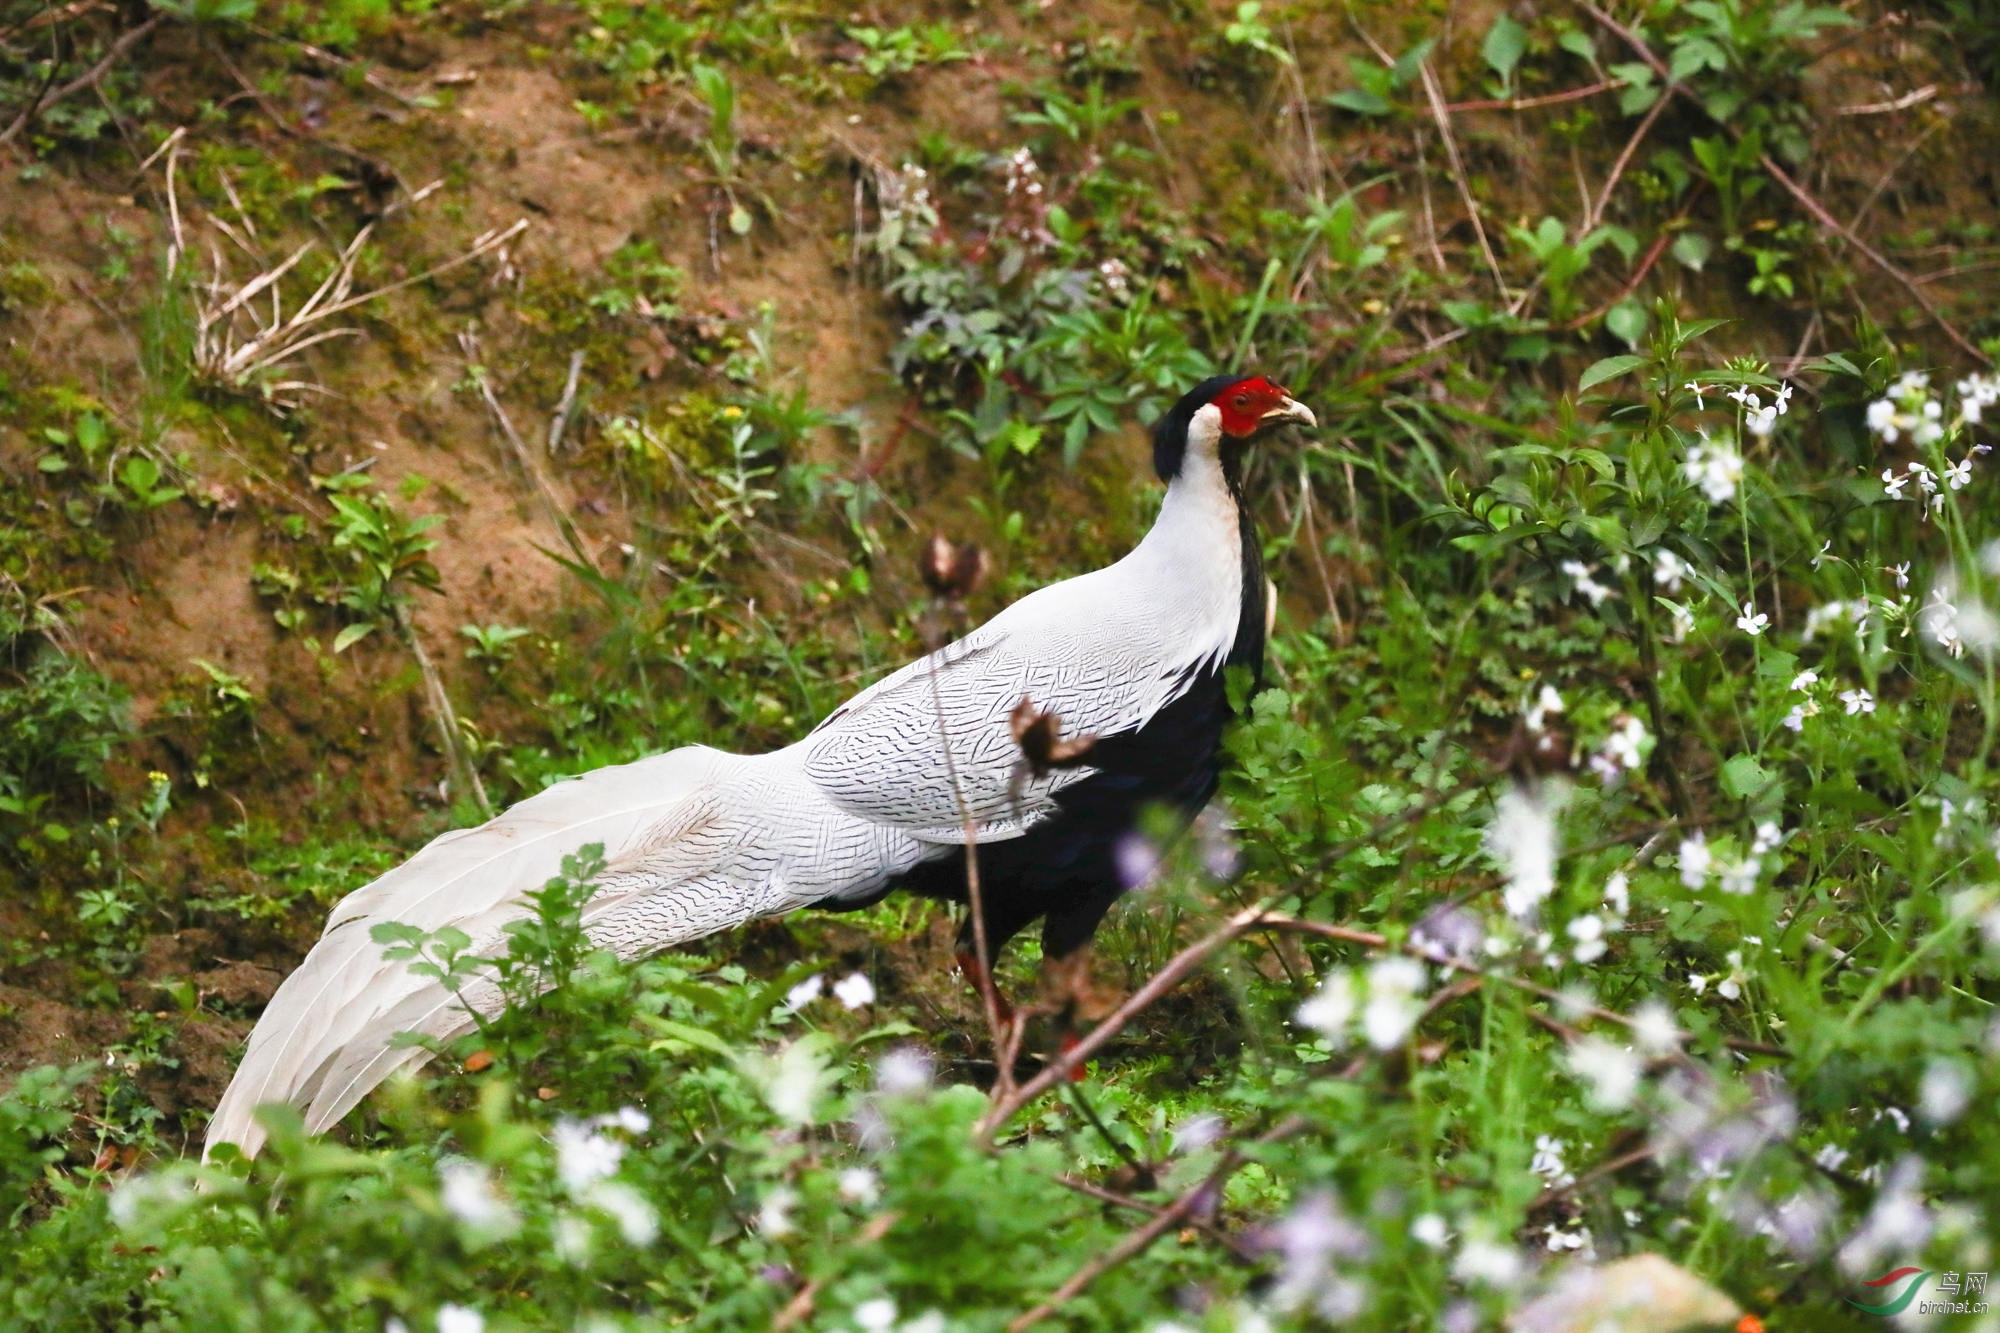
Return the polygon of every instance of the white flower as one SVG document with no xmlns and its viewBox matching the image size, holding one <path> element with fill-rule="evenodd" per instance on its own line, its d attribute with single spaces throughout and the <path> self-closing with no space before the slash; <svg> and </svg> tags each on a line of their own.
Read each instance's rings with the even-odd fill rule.
<svg viewBox="0 0 2000 1333">
<path fill-rule="evenodd" d="M 833 995 L 850 1011 L 874 1003 L 876 996 L 875 988 L 869 978 L 863 973 L 857 971 L 832 986 Z"/>
<path fill-rule="evenodd" d="M 1780 412 L 1774 404 L 1768 407 L 1751 407 L 1745 413 L 1745 428 L 1750 434 L 1759 438 L 1766 438 L 1773 433 Z"/>
<path fill-rule="evenodd" d="M 1687 575 L 1691 572 L 1689 566 L 1672 550 L 1663 547 L 1655 549 L 1653 561 L 1653 576 L 1655 583 L 1669 593 L 1678 593 Z"/>
<path fill-rule="evenodd" d="M 1623 870 L 1617 870 L 1607 879 L 1603 895 L 1603 901 L 1617 919 L 1621 921 L 1628 915 L 1630 910 L 1629 879 Z"/>
<path fill-rule="evenodd" d="M 1679 1049 L 1681 1034 L 1672 1010 L 1658 999 L 1649 999 L 1634 1009 L 1631 1032 L 1640 1050 L 1654 1056 L 1669 1054 Z"/>
<path fill-rule="evenodd" d="M 483 1333 L 485 1326 L 484 1318 L 476 1309 L 451 1303 L 440 1306 L 437 1316 L 437 1333 Z"/>
<path fill-rule="evenodd" d="M 1453 1275 L 1462 1282 L 1475 1282 L 1499 1288 L 1510 1288 L 1518 1284 L 1524 1275 L 1524 1265 L 1521 1255 L 1510 1245 L 1483 1237 L 1473 1237 L 1466 1240 L 1453 1264 Z"/>
<path fill-rule="evenodd" d="M 1566 1055 L 1572 1073 L 1587 1086 L 1589 1101 L 1593 1108 L 1605 1112 L 1622 1111 L 1631 1105 L 1640 1083 L 1643 1072 L 1643 1060 L 1631 1050 L 1594 1035 L 1586 1035 L 1573 1044 Z"/>
<path fill-rule="evenodd" d="M 1571 920 L 1566 928 L 1567 934 L 1577 942 L 1571 952 L 1578 963 L 1587 964 L 1602 956 L 1606 949 L 1603 920 L 1593 914 L 1586 914 Z"/>
<path fill-rule="evenodd" d="M 1971 1104 L 1975 1083 L 1971 1074 L 1964 1065 L 1954 1060 L 1934 1058 L 1927 1064 L 1919 1086 L 1919 1115 L 1928 1123 L 1935 1126 L 1947 1125 L 1959 1119 Z"/>
<path fill-rule="evenodd" d="M 557 1174 L 566 1190 L 575 1193 L 617 1171 L 625 1149 L 624 1144 L 599 1133 L 585 1122 L 563 1117 L 553 1127 L 549 1136 L 557 1149 Z"/>
<path fill-rule="evenodd" d="M 760 1203 L 757 1223 L 759 1231 L 767 1237 L 780 1238 L 792 1232 L 791 1210 L 800 1202 L 798 1193 L 786 1186 L 778 1186 L 766 1193 Z"/>
<path fill-rule="evenodd" d="M 1409 1228 L 1409 1235 L 1420 1244 L 1431 1249 L 1443 1249 L 1449 1240 L 1449 1229 L 1444 1219 L 1439 1214 L 1426 1212 L 1413 1219 Z"/>
<path fill-rule="evenodd" d="M 1761 861 L 1754 856 L 1745 858 L 1722 868 L 1719 878 L 1719 887 L 1723 893 L 1738 895 L 1747 895 L 1755 889 L 1761 870 Z"/>
<path fill-rule="evenodd" d="M 857 1306 L 853 1315 L 856 1324 L 866 1333 L 887 1333 L 896 1324 L 897 1306 L 893 1300 L 885 1297 L 872 1300 Z"/>
<path fill-rule="evenodd" d="M 1828 558 L 1831 545 L 1831 539 L 1824 542 L 1818 552 L 1813 555 L 1810 562 L 1812 568 L 1816 570 L 1820 568 L 1823 562 Z"/>
<path fill-rule="evenodd" d="M 1736 627 L 1754 637 L 1762 635 L 1770 623 L 1768 615 L 1756 612 L 1754 604 L 1746 601 L 1742 607 L 1742 612 L 1736 620 Z"/>
<path fill-rule="evenodd" d="M 1637 770 L 1643 763 L 1642 749 L 1649 737 L 1647 730 L 1637 718 L 1629 714 L 1622 714 L 1599 755 L 1593 758 L 1593 769 L 1608 780 L 1623 770 Z"/>
<path fill-rule="evenodd" d="M 1794 705 L 1782 720 L 1782 724 L 1787 728 L 1795 732 L 1802 732 L 1805 718 L 1809 715 L 1805 705 Z"/>
<path fill-rule="evenodd" d="M 1687 983 L 1692 991 L 1698 996 L 1704 995 L 1711 978 L 1703 974 L 1690 974 Z"/>
<path fill-rule="evenodd" d="M 1872 714 L 1875 710 L 1875 701 L 1871 693 L 1863 687 L 1840 692 L 1839 697 L 1844 705 L 1846 714 L 1850 716 L 1858 714 Z"/>
<path fill-rule="evenodd" d="M 1853 1277 L 1877 1271 L 1888 1257 L 1921 1253 L 1935 1228 L 1933 1215 L 1919 1188 L 1924 1171 L 1923 1160 L 1912 1155 L 1897 1162 L 1862 1226 L 1849 1236 L 1838 1254 L 1841 1267 Z"/>
<path fill-rule="evenodd" d="M 1669 628 L 1669 642 L 1682 643 L 1694 628 L 1694 619 L 1692 609 L 1681 603 L 1668 602 L 1667 606 L 1672 622 Z"/>
<path fill-rule="evenodd" d="M 919 1095 L 931 1089 L 933 1075 L 932 1064 L 928 1056 L 916 1047 L 902 1046 L 890 1051 L 877 1062 L 875 1071 L 877 1090 L 891 1097 L 905 1097 Z"/>
<path fill-rule="evenodd" d="M 1418 998 L 1426 988 L 1427 978 L 1423 966 L 1412 959 L 1398 955 L 1379 960 L 1371 966 L 1368 978 L 1368 999 L 1362 1014 L 1362 1030 L 1368 1042 L 1378 1050 L 1392 1050 L 1406 1039 L 1421 1015 L 1423 1007 Z"/>
<path fill-rule="evenodd" d="M 738 1063 L 758 1086 L 771 1110 L 781 1119 L 792 1125 L 812 1124 L 818 1100 L 831 1079 L 822 1050 L 809 1039 L 788 1042 L 774 1057 L 760 1051 L 748 1051 L 739 1056 Z"/>
<path fill-rule="evenodd" d="M 1680 878 L 1684 886 L 1692 890 L 1699 890 L 1704 886 L 1713 861 L 1704 832 L 1698 830 L 1681 841 L 1678 850 Z"/>
<path fill-rule="evenodd" d="M 1782 416 L 1787 412 L 1794 390 L 1791 384 L 1781 382 L 1775 394 L 1774 406 L 1777 413 Z"/>
<path fill-rule="evenodd" d="M 645 1134 L 650 1128 L 650 1118 L 645 1112 L 634 1106 L 624 1106 L 614 1113 L 599 1118 L 600 1122 L 607 1126 L 614 1123 L 627 1132 L 635 1136 Z"/>
<path fill-rule="evenodd" d="M 841 1171 L 837 1179 L 838 1190 L 843 1199 L 871 1207 L 880 1196 L 880 1182 L 876 1172 L 864 1167 L 852 1167 Z"/>
<path fill-rule="evenodd" d="M 1174 1153 L 1183 1155 L 1201 1151 L 1217 1142 L 1226 1131 L 1227 1125 L 1222 1116 L 1212 1113 L 1200 1113 L 1185 1120 L 1172 1129 L 1172 1146 Z"/>
<path fill-rule="evenodd" d="M 1971 460 L 1968 456 L 1956 463 L 1947 465 L 1944 474 L 1944 478 L 1953 491 L 1962 489 L 1971 482 Z"/>
<path fill-rule="evenodd" d="M 1808 613 L 1802 636 L 1805 642 L 1812 642 L 1822 628 L 1833 622 L 1851 619 L 1855 622 L 1857 635 L 1865 628 L 1868 606 L 1865 600 L 1857 599 L 1852 602 L 1837 600 L 1812 608 Z"/>
<path fill-rule="evenodd" d="M 1717 985 L 1717 994 L 1723 998 L 1733 1001 L 1739 999 L 1741 995 L 1743 981 L 1747 979 L 1743 971 L 1743 962 L 1741 950 L 1732 950 L 1725 956 L 1731 970 Z"/>
<path fill-rule="evenodd" d="M 1545 1227 L 1546 1247 L 1549 1252 L 1560 1252 L 1572 1250 L 1584 1252 L 1580 1256 L 1586 1263 L 1594 1252 L 1591 1232 L 1588 1227 L 1580 1226 L 1573 1232 L 1566 1232 L 1552 1222 Z"/>
<path fill-rule="evenodd" d="M 1593 608 L 1600 606 L 1605 600 L 1616 595 L 1614 589 L 1595 580 L 1594 576 L 1595 568 L 1574 560 L 1564 560 L 1560 566 L 1562 572 L 1570 577 L 1575 591 L 1585 597 Z"/>
<path fill-rule="evenodd" d="M 1803 691 L 1818 683 L 1819 679 L 1817 672 L 1811 669 L 1807 669 L 1798 673 L 1791 682 L 1790 689 L 1794 691 Z"/>
<path fill-rule="evenodd" d="M 1553 892 L 1557 850 L 1553 803 L 1541 789 L 1516 788 L 1505 791 L 1495 803 L 1495 813 L 1485 835 L 1485 850 L 1508 876 L 1503 896 L 1507 912 L 1517 919 L 1526 919 Z"/>
<path fill-rule="evenodd" d="M 1775 849 L 1782 844 L 1787 836 L 1775 821 L 1762 821 L 1757 827 L 1751 850 L 1753 856 L 1760 856 Z"/>
<path fill-rule="evenodd" d="M 1900 500 L 1905 498 L 1902 493 L 1909 480 L 1908 475 L 1898 476 L 1890 470 L 1885 470 L 1881 475 L 1885 487 L 1887 498 L 1894 500 Z"/>
<path fill-rule="evenodd" d="M 445 1210 L 461 1224 L 475 1231 L 498 1235 L 510 1233 L 516 1228 L 518 1220 L 514 1211 L 499 1195 L 493 1185 L 490 1174 L 484 1164 L 464 1158 L 448 1157 L 439 1162 L 440 1201 Z"/>
<path fill-rule="evenodd" d="M 121 1230 L 132 1230 L 151 1221 L 156 1212 L 167 1212 L 193 1197 L 194 1185 L 186 1175 L 162 1171 L 126 1177 L 111 1190 L 107 1208 L 114 1222 Z"/>
<path fill-rule="evenodd" d="M 1684 474 L 1688 481 L 1699 486 L 1712 504 L 1721 504 L 1733 498 L 1741 481 L 1743 469 L 1742 459 L 1732 446 L 1711 442 L 1704 436 L 1702 443 L 1691 448 L 1684 466 Z"/>
<path fill-rule="evenodd" d="M 1559 693 L 1551 686 L 1544 684 L 1533 702 L 1526 705 L 1523 711 L 1525 725 L 1529 731 L 1541 731 L 1545 729 L 1545 722 L 1547 714 L 1558 714 L 1565 711 L 1565 705 Z"/>
<path fill-rule="evenodd" d="M 1871 401 L 1866 410 L 1866 421 L 1870 431 L 1888 443 L 1895 443 L 1897 436 L 1897 410 L 1894 402 L 1886 398 Z"/>
<path fill-rule="evenodd" d="M 1563 1141 L 1546 1134 L 1538 1135 L 1535 1144 L 1535 1150 L 1530 1163 L 1530 1171 L 1544 1177 L 1554 1185 L 1561 1186 L 1573 1183 L 1574 1177 L 1567 1171 L 1564 1159 L 1566 1147 Z"/>
<path fill-rule="evenodd" d="M 1813 1160 L 1815 1164 L 1829 1171 L 1837 1171 L 1850 1156 L 1849 1152 L 1831 1143 L 1826 1143 L 1814 1155 Z"/>
<path fill-rule="evenodd" d="M 1356 981 L 1352 973 L 1343 968 L 1329 973 L 1316 993 L 1300 1006 L 1296 1014 L 1299 1023 L 1318 1032 L 1337 1047 L 1343 1043 L 1348 1029 L 1359 1009 L 1360 997 Z"/>
<path fill-rule="evenodd" d="M 1959 410 L 1962 420 L 1968 424 L 1976 424 L 1981 421 L 1984 409 L 2000 402 L 2000 373 L 1985 375 L 1973 375 L 1958 381 L 1956 387 L 1959 398 Z"/>
<path fill-rule="evenodd" d="M 1703 396 L 1703 386 L 1695 381 L 1691 380 L 1684 383 L 1683 388 L 1696 396 L 1698 409 L 1705 410 L 1705 400 Z"/>
<path fill-rule="evenodd" d="M 794 1011 L 800 1010 L 820 996 L 824 988 L 824 982 L 821 974 L 813 974 L 791 988 L 786 994 L 785 1008 Z"/>
<path fill-rule="evenodd" d="M 621 1182 L 608 1181 L 595 1183 L 585 1193 L 582 1201 L 611 1217 L 628 1245 L 639 1247 L 650 1245 L 658 1236 L 659 1226 L 656 1210 L 631 1186 Z"/>
</svg>

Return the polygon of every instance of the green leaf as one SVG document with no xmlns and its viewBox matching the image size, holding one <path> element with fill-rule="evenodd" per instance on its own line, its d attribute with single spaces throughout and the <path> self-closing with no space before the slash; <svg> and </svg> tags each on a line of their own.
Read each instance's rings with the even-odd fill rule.
<svg viewBox="0 0 2000 1333">
<path fill-rule="evenodd" d="M 662 1040 L 652 1044 L 649 1050 L 658 1050 L 675 1042 L 695 1047 L 725 1057 L 732 1057 L 736 1050 L 725 1040 L 709 1030 L 642 1013 L 639 1018 L 648 1027 L 661 1034 Z"/>
<path fill-rule="evenodd" d="M 1527 30 L 1503 11 L 1488 31 L 1482 46 L 1482 54 L 1489 67 L 1503 79 L 1510 79 L 1526 50 Z"/>
<path fill-rule="evenodd" d="M 1722 766 L 1721 783 L 1724 793 L 1736 799 L 1747 799 L 1757 794 L 1773 781 L 1773 775 L 1752 755 L 1740 754 L 1732 757 Z"/>
<path fill-rule="evenodd" d="M 373 632 L 378 627 L 374 621 L 351 624 L 343 628 L 333 641 L 332 650 L 335 654 L 339 654 Z"/>
<path fill-rule="evenodd" d="M 1585 370 L 1579 381 L 1578 392 L 1584 392 L 1604 382 L 1626 374 L 1647 364 L 1648 358 L 1636 355 L 1619 355 L 1600 360 Z"/>
<path fill-rule="evenodd" d="M 1634 298 L 1628 298 L 1615 305 L 1605 316 L 1605 326 L 1607 330 L 1631 347 L 1636 348 L 1645 336 L 1650 326 L 1650 317 L 1643 303 Z"/>
<path fill-rule="evenodd" d="M 1702 270 L 1713 252 L 1713 244 L 1708 237 L 1699 232 L 1687 231 L 1677 237 L 1669 250 L 1675 260 L 1690 270 L 1698 272 Z"/>
<path fill-rule="evenodd" d="M 1376 116 L 1388 114 L 1393 109 L 1387 100 L 1375 92 L 1361 88 L 1341 90 L 1329 96 L 1326 100 L 1332 106 L 1361 115 Z"/>
</svg>

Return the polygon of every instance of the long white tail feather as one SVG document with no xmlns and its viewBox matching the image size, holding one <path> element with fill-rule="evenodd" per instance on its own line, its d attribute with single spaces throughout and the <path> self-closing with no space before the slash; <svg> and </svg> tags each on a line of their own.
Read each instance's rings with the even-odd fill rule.
<svg viewBox="0 0 2000 1333">
<path fill-rule="evenodd" d="M 299 1106 L 311 1133 L 327 1129 L 392 1073 L 428 1059 L 423 1047 L 390 1047 L 391 1037 L 407 1031 L 447 1041 L 472 1027 L 469 1008 L 488 1016 L 500 1008 L 500 993 L 489 979 L 471 981 L 458 996 L 400 962 L 385 962 L 371 927 L 393 921 L 432 931 L 449 924 L 467 932 L 478 955 L 499 952 L 505 925 L 526 915 L 524 896 L 559 874 L 564 857 L 593 842 L 604 846 L 606 866 L 582 918 L 593 943 L 635 957 L 820 900 L 865 895 L 937 848 L 832 807 L 805 775 L 797 748 L 751 757 L 693 746 L 557 784 L 480 826 L 439 836 L 401 866 L 347 895 L 331 912 L 324 935 L 271 999 L 211 1122 L 206 1146 L 230 1141 L 253 1155 L 265 1139 L 253 1111 L 268 1101 Z"/>
</svg>

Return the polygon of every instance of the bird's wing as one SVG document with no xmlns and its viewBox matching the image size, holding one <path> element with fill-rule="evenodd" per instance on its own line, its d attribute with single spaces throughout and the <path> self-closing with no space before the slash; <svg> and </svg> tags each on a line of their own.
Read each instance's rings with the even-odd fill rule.
<svg viewBox="0 0 2000 1333">
<path fill-rule="evenodd" d="M 964 843 L 968 815 L 980 842 L 1014 838 L 1053 812 L 1055 792 L 1095 771 L 1086 764 L 1033 777 L 1021 773 L 1022 755 L 1009 726 L 1010 713 L 1024 698 L 1060 719 L 1060 738 L 1116 735 L 1135 730 L 1185 688 L 1194 662 L 1149 660 L 1138 648 L 1101 652 L 1103 636 L 1051 634 L 1031 626 L 1023 631 L 997 620 L 952 645 L 895 672 L 836 711 L 805 742 L 805 772 L 837 807 L 933 843 Z"/>
</svg>

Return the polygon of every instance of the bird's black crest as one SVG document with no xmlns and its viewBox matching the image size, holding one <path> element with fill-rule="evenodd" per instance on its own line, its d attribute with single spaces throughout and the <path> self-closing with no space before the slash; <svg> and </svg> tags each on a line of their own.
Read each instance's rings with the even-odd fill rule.
<svg viewBox="0 0 2000 1333">
<path fill-rule="evenodd" d="M 1170 481 L 1179 471 L 1186 446 L 1188 429 L 1193 415 L 1228 387 L 1247 377 L 1240 372 L 1212 376 L 1191 389 L 1162 416 L 1153 428 L 1153 460 L 1156 473 L 1162 481 Z"/>
</svg>

